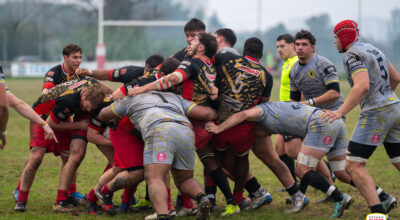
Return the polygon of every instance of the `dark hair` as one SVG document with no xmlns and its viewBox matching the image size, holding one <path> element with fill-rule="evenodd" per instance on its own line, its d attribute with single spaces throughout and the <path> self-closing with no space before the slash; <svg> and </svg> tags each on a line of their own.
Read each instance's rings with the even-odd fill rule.
<svg viewBox="0 0 400 220">
<path fill-rule="evenodd" d="M 215 37 L 210 34 L 206 33 L 200 33 L 198 36 L 199 42 L 204 45 L 205 49 L 205 55 L 211 59 L 216 53 L 218 46 L 217 39 L 216 41 Z"/>
<path fill-rule="evenodd" d="M 277 36 L 279 37 L 275 40 L 278 41 L 284 40 L 286 43 L 287 44 L 295 43 L 295 41 L 292 35 L 288 34 L 283 34 L 279 36 Z"/>
<path fill-rule="evenodd" d="M 164 61 L 164 57 L 162 55 L 156 54 L 154 54 L 150 56 L 145 60 L 145 65 L 149 67 L 148 68 L 154 69 L 155 68 Z"/>
<path fill-rule="evenodd" d="M 63 55 L 69 56 L 71 53 L 80 52 L 82 53 L 82 50 L 80 46 L 76 44 L 72 43 L 71 43 L 69 44 L 68 44 L 64 47 L 62 51 Z"/>
<path fill-rule="evenodd" d="M 243 54 L 245 56 L 249 56 L 257 59 L 261 59 L 263 55 L 263 43 L 260 39 L 256 37 L 253 37 L 246 40 L 244 45 Z"/>
<path fill-rule="evenodd" d="M 164 73 L 165 75 L 169 74 L 173 72 L 177 69 L 180 64 L 180 61 L 178 59 L 174 58 L 168 58 L 162 62 L 161 66 L 159 71 Z"/>
<path fill-rule="evenodd" d="M 206 28 L 204 23 L 200 20 L 196 18 L 192 18 L 190 21 L 185 24 L 184 28 L 184 32 L 197 31 L 205 31 Z"/>
<path fill-rule="evenodd" d="M 233 30 L 232 30 L 228 28 L 220 28 L 222 29 L 219 29 L 214 33 L 220 36 L 224 37 L 225 42 L 229 44 L 233 47 L 235 45 L 237 38 Z"/>
<path fill-rule="evenodd" d="M 305 39 L 310 40 L 308 41 L 312 44 L 310 45 L 314 45 L 316 44 L 316 40 L 314 36 L 308 31 L 303 29 L 303 30 L 300 31 L 296 33 L 295 37 L 295 41 L 297 41 L 299 39 Z"/>
</svg>

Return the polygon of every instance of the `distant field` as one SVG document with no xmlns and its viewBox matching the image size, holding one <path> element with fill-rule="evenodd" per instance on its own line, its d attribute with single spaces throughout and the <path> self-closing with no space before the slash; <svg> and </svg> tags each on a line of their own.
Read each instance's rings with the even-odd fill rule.
<svg viewBox="0 0 400 220">
<path fill-rule="evenodd" d="M 29 153 L 29 138 L 28 121 L 20 116 L 13 110 L 11 110 L 8 128 L 8 143 L 5 149 L 0 152 L 1 169 L 0 174 L 0 218 L 11 219 L 51 219 L 92 218 L 81 208 L 76 215 L 62 214 L 56 214 L 51 210 L 56 198 L 60 160 L 51 154 L 46 155 L 38 172 L 30 192 L 26 213 L 17 213 L 13 211 L 15 203 L 12 197 L 12 192 L 16 186 L 25 162 Z M 322 193 L 309 187 L 307 193 L 311 201 L 310 205 L 300 213 L 286 216 L 283 212 L 288 207 L 284 204 L 288 194 L 274 191 L 282 186 L 269 169 L 251 154 L 250 159 L 251 170 L 259 180 L 263 187 L 273 195 L 273 203 L 258 210 L 242 211 L 239 216 L 227 218 L 228 219 L 328 219 L 333 210 L 333 204 L 325 204 L 317 205 L 312 203 L 324 197 Z M 400 173 L 390 164 L 383 147 L 379 147 L 368 163 L 367 168 L 376 181 L 378 185 L 400 199 Z M 79 192 L 86 194 L 96 183 L 106 164 L 106 160 L 93 144 L 89 144 L 85 159 L 80 166 L 77 184 Z M 40 94 L 43 79 L 6 79 L 7 85 L 13 93 L 31 105 Z M 355 203 L 344 214 L 343 219 L 365 219 L 364 215 L 369 212 L 367 204 L 356 189 L 338 181 L 337 186 L 343 191 L 349 194 L 355 199 Z M 350 136 L 358 117 L 360 111 L 357 106 L 347 117 L 346 123 L 348 130 L 348 135 Z M 152 212 L 143 212 L 145 213 L 117 215 L 114 219 L 142 219 Z M 272 97 L 272 101 L 278 100 L 279 94 L 279 81 L 275 79 Z M 195 175 L 202 184 L 202 167 L 197 159 Z M 342 80 L 340 86 L 346 98 L 349 91 L 348 81 Z M 142 182 L 136 194 L 137 199 L 144 197 L 144 184 Z M 391 219 L 400 219 L 400 209 L 395 209 L 390 214 Z M 225 207 L 225 201 L 222 194 L 218 192 L 218 207 Z M 121 192 L 114 195 L 114 201 L 119 204 Z M 223 210 L 221 209 L 213 214 L 213 219 L 219 219 L 218 214 Z M 107 216 L 103 215 L 95 219 L 111 219 Z M 173 199 L 175 200 L 177 190 L 173 189 Z M 119 84 L 110 84 L 115 89 Z"/>
</svg>

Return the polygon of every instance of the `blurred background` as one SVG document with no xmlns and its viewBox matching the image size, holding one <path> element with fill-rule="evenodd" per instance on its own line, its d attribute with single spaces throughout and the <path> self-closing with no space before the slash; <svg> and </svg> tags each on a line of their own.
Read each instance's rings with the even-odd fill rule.
<svg viewBox="0 0 400 220">
<path fill-rule="evenodd" d="M 264 64 L 272 65 L 279 72 L 281 60 L 276 52 L 276 36 L 285 33 L 293 34 L 302 29 L 310 30 L 317 39 L 316 52 L 326 57 L 336 64 L 338 70 L 343 71 L 342 56 L 337 52 L 333 42 L 333 28 L 336 23 L 345 19 L 355 20 L 359 24 L 361 39 L 374 45 L 383 51 L 399 71 L 400 63 L 400 0 L 338 0 L 332 1 L 310 0 L 297 1 L 293 0 L 271 1 L 261 0 L 130 0 L 103 0 L 103 21 L 168 21 L 175 22 L 173 26 L 154 25 L 126 26 L 105 25 L 103 29 L 103 40 L 106 51 L 106 66 L 132 64 L 141 65 L 149 55 L 157 53 L 167 57 L 186 46 L 183 25 L 191 18 L 195 17 L 204 21 L 208 32 L 214 33 L 217 28 L 226 27 L 233 29 L 239 38 L 235 48 L 241 50 L 245 39 L 255 35 L 264 41 Z M 46 71 L 56 64 L 62 62 L 62 49 L 64 45 L 71 42 L 79 44 L 83 49 L 84 56 L 82 66 L 96 69 L 96 47 L 99 43 L 99 0 L 0 0 L 0 63 L 4 67 L 6 75 L 19 76 L 43 76 Z"/>
</svg>

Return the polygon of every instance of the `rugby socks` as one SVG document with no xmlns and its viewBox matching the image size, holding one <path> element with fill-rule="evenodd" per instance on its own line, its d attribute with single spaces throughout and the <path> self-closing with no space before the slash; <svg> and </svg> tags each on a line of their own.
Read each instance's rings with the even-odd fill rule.
<svg viewBox="0 0 400 220">
<path fill-rule="evenodd" d="M 68 190 L 64 190 L 58 189 L 57 198 L 56 202 L 57 204 L 62 201 L 65 201 L 67 199 L 68 195 Z"/>
<path fill-rule="evenodd" d="M 371 213 L 379 213 L 386 214 L 386 212 L 382 204 L 378 204 L 370 207 Z"/>
<path fill-rule="evenodd" d="M 243 199 L 243 194 L 244 192 L 242 191 L 240 192 L 234 192 L 233 195 L 234 200 L 236 204 L 241 204 L 241 203 Z"/>
<path fill-rule="evenodd" d="M 295 165 L 294 160 L 287 155 L 288 154 L 284 154 L 280 156 L 279 155 L 280 160 L 284 162 L 289 169 L 292 176 L 295 182 L 297 182 L 297 179 L 295 173 Z"/>
<path fill-rule="evenodd" d="M 170 188 L 167 188 L 168 196 L 168 203 L 167 201 L 168 205 L 168 210 L 174 210 L 174 206 L 173 206 L 171 197 Z"/>
<path fill-rule="evenodd" d="M 212 178 L 208 177 L 207 178 L 207 182 L 210 180 L 214 179 L 213 183 L 215 181 L 220 189 L 224 195 L 226 199 L 227 204 L 230 204 L 235 205 L 234 199 L 230 188 L 229 183 L 225 174 L 221 168 L 218 168 L 211 173 Z M 216 187 L 215 190 L 212 192 L 207 192 L 207 186 L 206 189 L 206 193 L 209 196 L 210 200 L 214 200 L 215 202 Z M 214 198 L 210 198 L 210 194 L 214 195 Z"/>
<path fill-rule="evenodd" d="M 209 198 L 210 200 L 214 200 L 215 202 L 215 195 L 217 190 L 216 186 L 222 183 L 217 184 L 218 180 L 215 180 L 214 182 L 214 178 L 215 178 L 213 174 L 216 170 L 212 173 L 211 172 L 211 176 L 204 176 L 205 180 L 205 192 Z M 219 175 L 220 175 L 219 171 L 218 174 Z M 225 179 L 226 177 L 224 173 Z M 221 190 L 222 190 L 220 186 L 219 186 Z M 219 167 L 218 169 L 220 169 Z"/>
<path fill-rule="evenodd" d="M 95 195 L 94 189 L 91 189 L 87 195 L 86 194 L 86 198 L 89 202 L 93 203 L 96 203 L 97 201 L 97 197 Z"/>
<path fill-rule="evenodd" d="M 100 191 L 102 194 L 113 194 L 113 192 L 108 189 L 107 184 L 103 186 Z"/>
<path fill-rule="evenodd" d="M 21 181 L 20 179 L 16 188 L 18 190 L 20 190 Z"/>
<path fill-rule="evenodd" d="M 292 196 L 297 192 L 299 191 L 299 187 L 297 183 L 295 182 L 294 184 L 287 188 L 285 188 L 285 189 L 288 193 L 291 197 Z"/>
<path fill-rule="evenodd" d="M 305 195 L 308 185 L 314 186 L 313 187 L 322 191 L 325 193 L 336 202 L 342 201 L 343 197 L 343 196 L 341 192 L 334 186 L 329 184 L 329 182 L 321 175 L 318 172 L 311 170 L 305 174 L 301 180 L 300 185 L 300 191 Z"/>
<path fill-rule="evenodd" d="M 29 191 L 24 191 L 20 190 L 18 197 L 18 199 L 17 203 L 22 202 L 26 203 L 25 204 L 27 203 Z"/>
<path fill-rule="evenodd" d="M 146 183 L 146 190 L 145 199 L 148 201 L 150 201 L 148 190 L 148 186 Z M 179 191 L 178 192 L 179 194 Z"/>
<path fill-rule="evenodd" d="M 184 208 L 188 209 L 192 209 L 196 206 L 195 205 L 192 200 L 191 198 L 186 195 L 182 193 L 181 195 L 184 203 Z"/>
<path fill-rule="evenodd" d="M 69 187 L 68 191 L 68 195 L 70 195 L 76 192 L 77 187 L 76 183 L 72 183 Z"/>
<path fill-rule="evenodd" d="M 265 191 L 262 186 L 261 186 L 256 178 L 257 177 L 253 177 L 253 178 L 246 182 L 244 187 L 248 192 L 251 198 L 254 197 L 258 197 L 262 196 L 265 192 Z"/>
<path fill-rule="evenodd" d="M 134 188 L 124 188 L 124 192 L 123 193 L 121 202 L 124 204 L 128 204 L 129 205 L 133 196 L 136 191 L 136 187 Z"/>
</svg>

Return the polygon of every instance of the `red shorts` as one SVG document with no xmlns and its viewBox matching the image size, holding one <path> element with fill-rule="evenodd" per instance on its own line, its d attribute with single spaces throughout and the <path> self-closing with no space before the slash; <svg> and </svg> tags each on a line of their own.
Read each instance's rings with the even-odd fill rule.
<svg viewBox="0 0 400 220">
<path fill-rule="evenodd" d="M 61 152 L 69 154 L 71 138 L 71 130 L 55 131 L 54 132 L 58 141 L 58 143 L 56 143 L 53 139 L 49 140 L 45 140 L 44 131 L 42 127 L 38 124 L 31 122 L 30 123 L 30 150 L 34 147 L 46 148 L 46 153 L 53 152 L 55 156 L 58 156 Z"/>
<path fill-rule="evenodd" d="M 113 165 L 120 168 L 125 169 L 138 167 L 143 166 L 143 150 L 144 144 L 142 140 L 136 136 L 130 133 L 134 127 L 127 117 L 124 117 L 120 122 L 115 130 L 110 129 L 110 139 L 114 149 L 114 160 Z"/>
<path fill-rule="evenodd" d="M 246 155 L 250 149 L 253 143 L 254 137 L 253 124 L 249 122 L 245 122 L 222 132 L 222 133 L 215 135 L 212 141 L 213 146 L 220 151 L 225 151 L 229 146 L 236 155 Z"/>
<path fill-rule="evenodd" d="M 89 112 L 80 111 L 74 114 L 73 122 L 77 122 L 85 120 L 90 120 L 93 113 Z M 81 139 L 87 142 L 87 130 L 80 130 L 74 129 L 76 130 L 72 130 L 71 137 L 71 139 Z"/>
<path fill-rule="evenodd" d="M 193 126 L 193 130 L 195 134 L 195 145 L 196 149 L 202 149 L 211 139 L 213 135 L 213 134 L 206 131 L 205 128 L 206 121 L 196 120 L 190 120 Z"/>
</svg>

